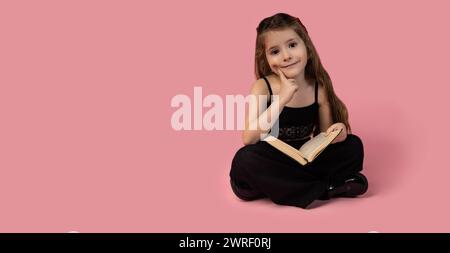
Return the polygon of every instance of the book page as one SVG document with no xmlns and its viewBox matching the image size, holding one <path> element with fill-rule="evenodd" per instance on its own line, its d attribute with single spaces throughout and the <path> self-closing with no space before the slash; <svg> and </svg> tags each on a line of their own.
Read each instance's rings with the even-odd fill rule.
<svg viewBox="0 0 450 253">
<path fill-rule="evenodd" d="M 304 158 L 310 162 L 311 162 L 330 144 L 339 134 L 342 130 L 342 129 L 331 132 L 328 136 L 325 136 L 325 133 L 323 132 L 319 134 L 304 144 L 299 150 L 301 154 Z"/>
<path fill-rule="evenodd" d="M 302 165 L 306 165 L 307 161 L 302 157 L 300 153 L 297 149 L 282 141 L 270 135 L 263 140 L 265 141 L 282 152 L 298 162 Z"/>
</svg>

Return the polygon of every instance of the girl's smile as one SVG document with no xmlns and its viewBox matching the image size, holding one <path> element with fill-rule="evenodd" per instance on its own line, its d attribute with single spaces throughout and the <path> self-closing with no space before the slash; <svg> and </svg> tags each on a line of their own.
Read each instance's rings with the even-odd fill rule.
<svg viewBox="0 0 450 253">
<path fill-rule="evenodd" d="M 296 61 L 298 62 L 295 62 L 289 65 L 285 66 L 279 66 L 282 68 L 289 68 L 295 65 L 301 61 Z"/>
</svg>

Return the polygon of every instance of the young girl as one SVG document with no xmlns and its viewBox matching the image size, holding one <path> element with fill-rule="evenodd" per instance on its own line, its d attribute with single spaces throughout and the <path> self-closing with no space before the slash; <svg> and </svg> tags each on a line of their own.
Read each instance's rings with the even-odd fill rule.
<svg viewBox="0 0 450 253">
<path fill-rule="evenodd" d="M 265 108 L 254 115 L 246 114 L 245 127 L 242 138 L 245 146 L 238 150 L 233 159 L 230 173 L 231 187 L 234 193 L 243 200 L 251 200 L 267 197 L 277 204 L 294 206 L 305 208 L 316 199 L 326 200 L 335 197 L 355 197 L 366 192 L 368 187 L 367 178 L 359 172 L 363 169 L 363 145 L 360 138 L 352 134 L 345 105 L 335 94 L 330 77 L 322 65 L 317 52 L 305 28 L 299 19 L 284 13 L 280 13 L 262 20 L 257 29 L 255 60 L 255 69 L 257 81 L 252 86 L 251 93 L 257 97 L 268 96 L 268 105 L 261 105 L 265 99 L 257 99 L 258 108 Z M 260 140 L 261 135 L 272 134 L 269 130 L 248 127 L 260 119 L 260 117 L 266 117 L 266 121 L 280 124 L 277 138 L 297 148 L 322 131 L 328 133 L 337 129 L 342 129 L 340 135 L 310 164 L 302 166 L 266 142 Z"/>
</svg>

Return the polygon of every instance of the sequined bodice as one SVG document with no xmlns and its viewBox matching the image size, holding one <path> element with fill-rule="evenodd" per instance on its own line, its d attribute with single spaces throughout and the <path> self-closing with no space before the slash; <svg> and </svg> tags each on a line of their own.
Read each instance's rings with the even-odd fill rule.
<svg viewBox="0 0 450 253">
<path fill-rule="evenodd" d="M 277 138 L 292 145 L 297 147 L 300 146 L 316 133 L 316 135 L 319 129 L 318 110 L 319 107 L 317 99 L 317 91 L 318 93 L 317 81 L 315 84 L 315 102 L 309 106 L 296 108 L 294 107 L 284 107 L 278 119 L 278 124 L 279 130 Z M 266 78 L 264 78 L 269 88 L 270 93 L 272 96 L 270 85 Z M 271 132 L 272 135 L 276 135 L 275 134 Z"/>
</svg>

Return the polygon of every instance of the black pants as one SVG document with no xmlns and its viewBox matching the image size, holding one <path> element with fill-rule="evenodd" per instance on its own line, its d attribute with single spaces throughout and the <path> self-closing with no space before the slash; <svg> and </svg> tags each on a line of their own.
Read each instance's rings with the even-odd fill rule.
<svg viewBox="0 0 450 253">
<path fill-rule="evenodd" d="M 364 153 L 363 144 L 360 138 L 350 133 L 344 141 L 329 145 L 313 162 L 305 166 L 302 166 L 264 141 L 242 147 L 238 150 L 233 159 L 230 173 L 230 177 L 233 190 L 237 196 L 245 200 L 267 197 L 277 204 L 294 206 L 305 208 L 327 191 L 328 187 L 332 184 L 341 184 L 347 178 L 363 169 L 363 161 Z"/>
</svg>

